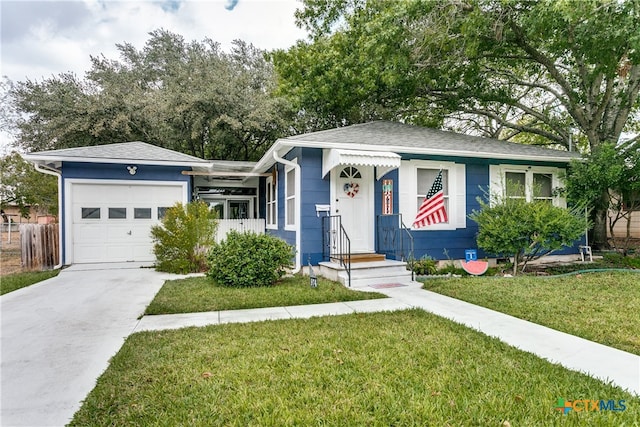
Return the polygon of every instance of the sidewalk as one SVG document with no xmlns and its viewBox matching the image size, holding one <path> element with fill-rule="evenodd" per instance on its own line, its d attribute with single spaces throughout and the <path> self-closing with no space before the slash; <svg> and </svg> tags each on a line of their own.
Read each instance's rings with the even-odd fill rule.
<svg viewBox="0 0 640 427">
<path fill-rule="evenodd" d="M 182 328 L 186 327 L 271 320 L 385 311 L 419 308 L 462 324 L 490 336 L 496 337 L 508 344 L 575 371 L 579 371 L 632 392 L 640 396 L 640 356 L 609 347 L 527 321 L 422 289 L 420 283 L 415 282 L 408 286 L 374 290 L 390 297 L 386 299 L 369 300 L 324 304 L 182 314 L 144 316 L 138 323 L 133 332 Z"/>
</svg>

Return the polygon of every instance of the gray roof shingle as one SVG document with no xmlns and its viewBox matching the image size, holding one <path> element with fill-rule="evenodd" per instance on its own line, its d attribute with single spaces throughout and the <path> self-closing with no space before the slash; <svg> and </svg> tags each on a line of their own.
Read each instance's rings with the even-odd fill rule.
<svg viewBox="0 0 640 427">
<path fill-rule="evenodd" d="M 67 160 L 87 161 L 110 160 L 118 159 L 124 162 L 146 162 L 151 163 L 156 162 L 161 164 L 174 163 L 189 164 L 198 163 L 207 164 L 209 161 L 143 142 L 136 141 L 134 142 L 118 143 L 103 145 L 71 148 L 30 153 L 28 157 L 32 159 L 45 158 L 49 159 L 56 158 Z"/>
<path fill-rule="evenodd" d="M 502 158 L 512 156 L 519 158 L 523 157 L 564 159 L 568 160 L 580 157 L 579 153 L 570 152 L 494 139 L 472 136 L 400 123 L 384 121 L 372 122 L 288 137 L 280 140 L 288 144 L 303 143 L 345 144 L 379 146 L 389 150 L 406 153 L 432 151 L 440 153 L 449 152 L 453 155 L 462 155 L 466 153 L 476 157 L 482 157 L 491 158 L 498 155 Z"/>
</svg>

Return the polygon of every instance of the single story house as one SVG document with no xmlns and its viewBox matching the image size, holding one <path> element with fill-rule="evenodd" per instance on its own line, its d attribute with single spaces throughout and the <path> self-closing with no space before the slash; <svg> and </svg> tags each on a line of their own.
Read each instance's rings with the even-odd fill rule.
<svg viewBox="0 0 640 427">
<path fill-rule="evenodd" d="M 509 197 L 539 198 L 564 207 L 566 201 L 554 190 L 562 186 L 561 177 L 571 159 L 579 157 L 576 153 L 465 135 L 393 122 L 377 121 L 278 139 L 258 162 L 204 160 L 140 142 L 136 142 L 38 152 L 25 155 L 40 171 L 57 175 L 60 181 L 60 192 L 63 263 L 138 261 L 153 261 L 149 229 L 173 203 L 201 199 L 208 201 L 224 220 L 257 220 L 259 228 L 282 238 L 296 247 L 296 268 L 309 264 L 316 265 L 336 255 L 383 254 L 388 258 L 406 258 L 410 243 L 414 259 L 427 255 L 437 259 L 465 259 L 465 250 L 476 248 L 477 225 L 468 218 L 486 191 L 505 193 L 505 182 L 518 182 L 520 190 L 510 190 Z M 448 221 L 417 229 L 412 224 L 419 206 L 441 170 Z"/>
</svg>

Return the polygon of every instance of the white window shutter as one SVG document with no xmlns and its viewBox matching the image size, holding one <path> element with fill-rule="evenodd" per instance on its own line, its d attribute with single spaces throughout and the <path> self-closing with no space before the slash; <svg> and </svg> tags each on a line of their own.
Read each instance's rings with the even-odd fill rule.
<svg viewBox="0 0 640 427">
<path fill-rule="evenodd" d="M 415 170 L 411 165 L 409 161 L 402 161 L 398 173 L 398 181 L 397 185 L 399 198 L 398 202 L 399 212 L 402 216 L 403 222 L 409 227 L 411 227 L 417 213 L 416 185 Z"/>
<path fill-rule="evenodd" d="M 466 183 L 465 164 L 456 164 L 450 171 L 450 181 L 452 177 L 454 182 L 450 182 L 450 187 L 454 189 L 453 194 L 450 194 L 450 198 L 453 198 L 454 211 L 450 217 L 450 220 L 455 227 L 456 228 L 466 228 Z"/>
<path fill-rule="evenodd" d="M 503 196 L 503 184 L 502 172 L 500 166 L 496 165 L 489 165 L 489 179 L 490 177 L 489 189 L 490 205 L 493 206 L 494 195 Z"/>
</svg>

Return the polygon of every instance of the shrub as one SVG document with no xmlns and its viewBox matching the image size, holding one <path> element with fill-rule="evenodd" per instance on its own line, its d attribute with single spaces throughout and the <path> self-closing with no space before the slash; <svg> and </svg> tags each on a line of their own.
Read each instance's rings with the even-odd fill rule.
<svg viewBox="0 0 640 427">
<path fill-rule="evenodd" d="M 429 256 L 425 254 L 421 259 L 413 261 L 412 265 L 413 267 L 413 271 L 418 275 L 431 275 L 437 273 L 437 261 Z"/>
<path fill-rule="evenodd" d="M 580 212 L 573 212 L 563 208 L 557 207 L 545 201 L 527 202 L 522 199 L 506 198 L 495 198 L 492 205 L 480 199 L 481 211 L 474 211 L 469 217 L 480 225 L 477 240 L 478 246 L 491 254 L 510 256 L 514 258 L 513 274 L 517 274 L 518 263 L 523 262 L 522 270 L 526 267 L 527 262 L 572 244 L 584 233 L 585 221 Z"/>
<path fill-rule="evenodd" d="M 206 271 L 206 257 L 207 251 L 215 241 L 215 233 L 217 226 L 215 216 L 204 201 L 197 201 L 184 205 L 178 203 L 167 210 L 161 225 L 152 227 L 151 234 L 154 241 L 154 253 L 157 259 L 156 270 L 180 274 Z"/>
<path fill-rule="evenodd" d="M 222 242 L 213 246 L 209 252 L 208 259 L 209 268 L 208 275 L 220 285 L 233 287 L 268 286 L 272 285 L 285 274 L 286 268 L 291 266 L 295 250 L 283 240 L 269 234 L 243 233 L 232 230 Z"/>
</svg>

